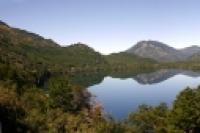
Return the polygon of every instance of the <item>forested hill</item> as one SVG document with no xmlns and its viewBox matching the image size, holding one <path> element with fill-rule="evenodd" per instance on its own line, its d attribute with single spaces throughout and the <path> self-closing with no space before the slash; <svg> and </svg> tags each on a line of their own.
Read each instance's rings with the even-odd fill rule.
<svg viewBox="0 0 200 133">
<path fill-rule="evenodd" d="M 44 38 L 36 34 L 23 30 L 11 27 L 3 22 L 0 22 L 0 81 L 7 81 L 17 83 L 20 88 L 22 86 L 26 84 L 34 85 L 32 84 L 42 85 L 46 79 L 48 79 L 50 75 L 55 74 L 61 74 L 68 75 L 68 73 L 72 73 L 82 71 L 88 71 L 92 72 L 103 71 L 108 68 L 108 64 L 105 58 L 98 52 L 84 44 L 79 43 L 64 47 L 62 47 L 56 43 L 52 40 Z"/>
<path fill-rule="evenodd" d="M 0 21 L 0 41 L 1 61 L 9 63 L 19 68 L 24 68 L 29 69 L 33 71 L 38 68 L 45 67 L 52 71 L 83 71 L 87 70 L 92 71 L 97 71 L 107 69 L 111 66 L 119 67 L 123 66 L 124 67 L 136 65 L 143 63 L 147 61 L 149 64 L 149 60 L 137 57 L 133 55 L 129 54 L 124 55 L 125 53 L 112 54 L 108 56 L 104 56 L 97 52 L 93 49 L 84 44 L 79 43 L 64 47 L 61 46 L 50 39 L 46 39 L 36 34 L 23 30 L 11 27 L 5 23 Z M 125 63 L 125 59 L 123 58 L 127 58 L 127 62 Z"/>
<path fill-rule="evenodd" d="M 144 58 L 137 56 L 133 54 L 130 54 L 125 52 L 122 52 L 118 53 L 114 53 L 106 56 L 106 59 L 112 67 L 112 71 L 135 71 L 133 72 L 138 71 L 136 72 L 144 71 L 142 72 L 148 71 L 152 71 L 157 66 L 158 62 L 152 59 Z"/>
<path fill-rule="evenodd" d="M 18 74 L 20 78 L 25 79 L 29 79 L 31 82 L 36 77 L 40 79 L 42 77 L 48 73 L 64 73 L 85 72 L 114 71 L 138 71 L 136 72 L 145 71 L 151 71 L 158 68 L 161 63 L 152 59 L 147 59 L 151 57 L 143 57 L 136 55 L 133 53 L 124 52 L 109 54 L 111 55 L 102 55 L 98 52 L 84 44 L 80 43 L 73 44 L 69 46 L 63 47 L 58 44 L 50 39 L 46 39 L 39 35 L 23 30 L 16 28 L 11 27 L 7 24 L 1 21 L 0 22 L 0 70 L 1 78 L 10 77 L 8 78 L 17 77 L 13 75 Z M 175 64 L 174 63 L 169 65 L 175 67 L 181 63 Z M 190 67 L 192 62 L 186 63 L 180 65 L 188 64 Z M 190 48 L 190 53 L 195 50 Z M 197 60 L 199 56 L 195 56 L 195 60 Z M 197 64 L 195 63 L 195 69 Z"/>
<path fill-rule="evenodd" d="M 86 69 L 92 66 L 94 68 L 102 68 L 106 63 L 105 59 L 101 56 L 101 54 L 97 52 L 85 45 L 80 43 L 76 44 L 66 47 L 62 47 L 53 41 L 49 39 L 46 39 L 36 34 L 28 32 L 24 30 L 19 29 L 10 27 L 6 24 L 2 22 L 0 22 L 0 40 L 1 60 L 6 60 L 13 64 L 20 66 L 24 66 L 33 67 L 33 64 L 44 64 L 47 66 L 51 67 L 51 69 L 55 69 L 70 68 L 70 69 L 79 68 Z"/>
</svg>

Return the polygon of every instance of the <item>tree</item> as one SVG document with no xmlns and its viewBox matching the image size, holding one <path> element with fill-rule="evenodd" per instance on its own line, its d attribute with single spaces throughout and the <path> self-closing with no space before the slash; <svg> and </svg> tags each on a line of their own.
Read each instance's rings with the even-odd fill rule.
<svg viewBox="0 0 200 133">
<path fill-rule="evenodd" d="M 70 111 L 72 108 L 72 100 L 73 98 L 72 87 L 66 79 L 62 78 L 58 77 L 60 78 L 52 78 L 49 83 L 49 90 L 50 102 L 50 106 L 54 108 L 61 108 L 66 111 Z"/>
<path fill-rule="evenodd" d="M 68 80 L 64 77 L 58 77 L 56 78 L 52 78 L 49 83 L 49 93 L 50 99 L 49 97 L 50 102 L 49 102 L 51 107 L 56 108 L 61 108 L 65 111 L 75 112 L 79 111 L 84 108 L 89 108 L 89 101 L 90 95 L 85 89 L 78 86 L 71 85 Z"/>
<path fill-rule="evenodd" d="M 155 107 L 144 105 L 139 106 L 139 107 L 138 111 L 130 114 L 126 122 L 131 125 L 135 127 L 139 131 L 137 132 L 143 133 L 150 132 L 167 133 L 167 125 L 166 121 L 168 110 L 167 105 L 165 103 L 161 103 L 159 106 Z"/>
<path fill-rule="evenodd" d="M 200 87 L 196 88 L 198 89 L 194 89 L 188 88 L 181 92 L 177 97 L 173 105 L 173 108 L 170 114 L 170 121 L 176 128 L 184 130 L 187 133 L 191 132 L 194 133 L 198 133 L 200 130 Z"/>
<path fill-rule="evenodd" d="M 26 124 L 25 124 L 21 121 L 25 116 L 25 111 L 14 89 L 9 88 L 5 88 L 1 86 L 0 87 L 0 120 L 2 123 L 2 132 L 26 132 L 27 128 Z"/>
</svg>

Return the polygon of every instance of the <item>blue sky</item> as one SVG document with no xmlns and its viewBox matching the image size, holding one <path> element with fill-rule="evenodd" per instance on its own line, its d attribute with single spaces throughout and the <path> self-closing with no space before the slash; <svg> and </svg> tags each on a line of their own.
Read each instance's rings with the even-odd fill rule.
<svg viewBox="0 0 200 133">
<path fill-rule="evenodd" d="M 158 40 L 168 44 L 173 47 L 180 48 L 192 45 L 200 45 L 200 0 L 0 0 L 0 19 L 12 26 L 28 30 L 41 35 L 46 38 L 50 38 L 62 45 L 68 45 L 72 43 L 81 42 L 85 43 L 92 47 L 96 50 L 106 54 L 108 53 L 121 51 L 130 47 L 140 40 Z"/>
</svg>

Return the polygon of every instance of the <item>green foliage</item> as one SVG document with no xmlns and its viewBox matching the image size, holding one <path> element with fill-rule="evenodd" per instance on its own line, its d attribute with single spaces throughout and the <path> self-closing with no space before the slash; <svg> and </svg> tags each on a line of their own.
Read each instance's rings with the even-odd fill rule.
<svg viewBox="0 0 200 133">
<path fill-rule="evenodd" d="M 80 87 L 74 86 L 72 86 L 67 79 L 63 77 L 59 77 L 57 78 L 52 78 L 49 83 L 49 95 L 50 99 L 49 103 L 50 107 L 55 108 L 61 108 L 65 111 L 70 111 L 75 113 L 75 112 L 80 110 L 83 107 L 89 107 L 89 98 L 90 96 L 88 92 L 87 91 Z"/>
<path fill-rule="evenodd" d="M 106 58 L 110 65 L 110 70 L 113 71 L 121 71 L 138 72 L 143 72 L 156 70 L 154 69 L 157 68 L 157 62 L 153 60 L 139 57 L 135 55 L 123 52 L 119 53 L 116 53 L 106 56 Z"/>
<path fill-rule="evenodd" d="M 138 132 L 144 133 L 150 131 L 150 132 L 167 133 L 167 125 L 166 121 L 168 110 L 167 105 L 163 103 L 156 107 L 155 108 L 150 106 L 144 105 L 139 106 L 139 110 L 134 113 L 131 113 L 128 118 L 126 122 L 130 125 L 137 127 Z"/>
<path fill-rule="evenodd" d="M 57 107 L 49 107 L 48 101 L 52 100 L 50 96 L 48 96 L 45 92 L 40 90 L 36 88 L 27 89 L 23 94 L 19 96 L 13 88 L 7 88 L 0 86 L 0 112 L 1 120 L 3 128 L 3 132 L 14 132 L 18 133 L 25 132 L 36 133 L 34 132 L 55 133 L 99 133 L 103 132 L 110 133 L 120 133 L 125 130 L 124 126 L 105 119 L 102 110 L 100 106 L 89 107 L 85 107 L 77 108 L 77 113 L 62 109 L 64 108 L 70 109 L 66 106 Z M 69 101 L 75 100 L 67 97 Z M 80 102 L 85 103 L 82 98 Z M 64 95 L 61 96 L 65 99 Z M 79 99 L 80 94 L 78 94 Z M 57 87 L 57 82 L 56 85 Z"/>
<path fill-rule="evenodd" d="M 3 129 L 2 127 L 3 132 L 11 132 L 15 131 L 19 132 L 23 132 L 27 129 L 26 128 L 23 124 L 22 120 L 25 114 L 25 111 L 23 107 L 20 102 L 19 103 L 18 97 L 14 90 L 10 88 L 5 88 L 1 86 L 0 87 L 0 116 L 3 127 Z"/>
<path fill-rule="evenodd" d="M 174 102 L 173 108 L 170 115 L 170 120 L 173 125 L 179 129 L 181 129 L 185 131 L 194 131 L 196 130 L 200 131 L 200 87 L 196 88 L 198 89 L 194 89 L 188 88 L 183 91 L 178 95 L 176 100 Z"/>
<path fill-rule="evenodd" d="M 168 109 L 166 104 L 161 104 L 157 107 L 153 107 L 145 105 L 140 106 L 138 111 L 131 113 L 125 122 L 115 122 L 111 120 L 104 115 L 101 107 L 97 105 L 90 106 L 90 95 L 85 88 L 80 87 L 75 84 L 78 84 L 87 87 L 90 83 L 83 83 L 82 79 L 89 77 L 95 74 L 95 78 L 91 81 L 96 83 L 101 81 L 106 74 L 117 76 L 122 73 L 125 77 L 129 74 L 135 74 L 141 72 L 149 72 L 161 68 L 175 68 L 199 70 L 200 66 L 199 58 L 197 55 L 189 61 L 184 61 L 176 63 L 159 63 L 151 59 L 141 58 L 134 55 L 122 52 L 104 56 L 84 44 L 79 43 L 66 47 L 62 47 L 51 40 L 45 39 L 39 35 L 22 30 L 10 27 L 4 23 L 0 21 L 0 116 L 3 127 L 3 132 L 24 132 L 65 133 L 144 133 L 148 132 L 163 133 L 180 133 L 192 131 L 198 133 L 200 128 L 200 87 L 193 89 L 188 88 L 182 92 L 180 94 L 175 101 L 172 109 Z M 84 72 L 83 76 L 78 72 Z M 74 79 L 73 76 L 79 78 Z"/>
<path fill-rule="evenodd" d="M 87 87 L 91 86 L 95 84 L 101 83 L 103 80 L 106 75 L 107 77 L 108 72 L 86 72 L 88 73 L 70 74 L 69 77 L 70 77 L 69 80 L 70 80 L 72 84 L 77 85 L 79 85 L 87 88 Z"/>
<path fill-rule="evenodd" d="M 148 105 L 143 105 L 139 107 L 138 111 L 131 113 L 126 121 L 126 124 L 130 125 L 130 126 L 135 128 L 135 130 L 139 133 L 144 133 L 148 131 L 154 132 L 157 133 L 185 133 L 183 132 L 190 133 L 188 132 L 198 133 L 200 130 L 200 100 L 200 86 L 196 89 L 187 88 L 179 94 L 174 102 L 172 109 L 168 109 L 166 105 L 167 104 L 160 104 L 160 105 L 156 107 L 146 106 Z"/>
<path fill-rule="evenodd" d="M 45 64 L 49 69 L 57 71 L 60 70 L 77 71 L 81 71 L 90 69 L 95 71 L 99 69 L 104 69 L 107 63 L 101 54 L 100 54 L 87 46 L 83 44 L 79 43 L 66 47 L 62 47 L 57 44 L 51 40 L 42 38 L 42 37 L 36 34 L 27 32 L 27 31 L 22 30 L 14 28 L 8 26 L 0 25 L 0 46 L 1 58 L 2 60 L 6 60 L 13 64 L 14 64 L 19 67 L 29 67 L 30 71 L 33 67 L 35 69 L 42 64 Z"/>
<path fill-rule="evenodd" d="M 62 108 L 67 111 L 71 109 L 72 108 L 72 104 L 70 100 L 71 100 L 73 96 L 72 91 L 72 89 L 68 82 L 69 81 L 67 81 L 63 79 L 53 79 L 53 80 L 49 82 L 49 95 L 51 99 L 50 100 L 50 106 L 56 108 L 60 107 L 61 108 Z"/>
</svg>

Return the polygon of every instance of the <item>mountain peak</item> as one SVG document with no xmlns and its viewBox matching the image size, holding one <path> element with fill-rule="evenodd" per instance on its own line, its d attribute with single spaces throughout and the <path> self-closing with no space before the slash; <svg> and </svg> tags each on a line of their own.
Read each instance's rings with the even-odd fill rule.
<svg viewBox="0 0 200 133">
<path fill-rule="evenodd" d="M 126 51 L 126 52 L 134 54 L 145 58 L 149 58 L 154 59 L 158 61 L 175 61 L 179 59 L 180 58 L 179 55 L 179 51 L 171 47 L 166 44 L 162 43 L 163 42 L 148 40 L 150 41 L 141 41 L 139 42 L 135 45 Z"/>
<path fill-rule="evenodd" d="M 134 54 L 141 57 L 154 59 L 155 60 L 164 62 L 177 61 L 183 60 L 187 59 L 193 55 L 200 52 L 200 47 L 196 45 L 192 45 L 192 46 L 186 48 L 180 49 L 179 50 L 169 46 L 167 44 L 157 41 L 147 40 L 149 41 L 141 41 L 137 43 L 132 47 L 126 51 L 127 53 Z"/>
<path fill-rule="evenodd" d="M 135 43 L 137 44 L 132 47 L 133 48 L 146 47 L 159 47 L 164 48 L 168 47 L 169 49 L 169 46 L 161 42 L 152 40 L 146 40 L 148 41 L 144 40 L 142 41 L 137 42 L 139 43 Z"/>
</svg>

